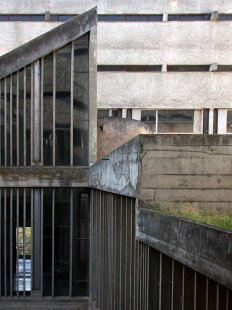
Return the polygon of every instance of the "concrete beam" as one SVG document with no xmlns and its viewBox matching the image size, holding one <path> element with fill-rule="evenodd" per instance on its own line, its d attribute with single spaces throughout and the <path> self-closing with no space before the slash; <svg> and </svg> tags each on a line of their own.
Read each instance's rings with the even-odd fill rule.
<svg viewBox="0 0 232 310">
<path fill-rule="evenodd" d="M 0 172 L 0 187 L 88 187 L 88 183 L 89 167 L 67 167 L 63 168 L 59 167 L 15 167 L 1 167 Z"/>
<path fill-rule="evenodd" d="M 141 109 L 145 108 L 150 109 L 165 109 L 169 108 L 174 109 L 182 109 L 223 108 L 232 108 L 232 100 L 231 75 L 226 72 L 222 72 L 215 74 L 208 72 L 166 72 L 168 73 L 159 72 L 98 72 L 98 92 L 97 96 L 98 108 L 104 109 L 115 108 L 134 108 L 138 107 Z"/>
</svg>

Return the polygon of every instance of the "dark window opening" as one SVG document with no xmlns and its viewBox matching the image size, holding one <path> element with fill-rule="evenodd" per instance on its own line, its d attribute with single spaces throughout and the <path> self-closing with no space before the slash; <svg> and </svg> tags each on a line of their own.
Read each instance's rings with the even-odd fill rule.
<svg viewBox="0 0 232 310">
<path fill-rule="evenodd" d="M 162 68 L 162 66 L 160 65 L 98 65 L 97 70 L 100 72 L 114 71 L 118 71 L 123 72 L 121 71 L 132 72 L 160 72 Z"/>
<path fill-rule="evenodd" d="M 121 118 L 122 116 L 122 109 L 113 109 L 112 112 L 112 117 L 116 117 Z"/>
<path fill-rule="evenodd" d="M 128 119 L 132 119 L 132 109 L 127 109 L 127 113 L 126 116 Z"/>
<path fill-rule="evenodd" d="M 181 110 L 159 110 L 158 113 L 158 132 L 161 133 L 191 133 L 193 132 L 193 125 L 194 111 L 192 110 L 187 111 Z"/>
<path fill-rule="evenodd" d="M 232 65 L 218 65 L 217 70 L 219 72 L 231 72 L 232 70 Z"/>
<path fill-rule="evenodd" d="M 97 113 L 97 117 L 98 119 L 102 118 L 109 117 L 109 110 L 98 110 Z"/>
<path fill-rule="evenodd" d="M 167 67 L 167 71 L 174 72 L 205 72 L 209 71 L 209 65 L 168 65 Z"/>
<path fill-rule="evenodd" d="M 141 110 L 141 121 L 145 122 L 149 122 L 156 123 L 156 110 Z"/>
<path fill-rule="evenodd" d="M 227 133 L 232 133 L 232 110 L 228 110 L 227 113 Z"/>
<path fill-rule="evenodd" d="M 231 21 L 232 19 L 232 14 L 219 14 L 218 21 Z"/>
<path fill-rule="evenodd" d="M 203 112 L 203 134 L 208 134 L 209 132 L 209 109 L 204 109 Z"/>
<path fill-rule="evenodd" d="M 170 14 L 169 16 L 168 14 L 168 21 L 209 21 L 211 17 L 211 15 L 209 14 L 190 14 L 174 15 Z"/>
</svg>

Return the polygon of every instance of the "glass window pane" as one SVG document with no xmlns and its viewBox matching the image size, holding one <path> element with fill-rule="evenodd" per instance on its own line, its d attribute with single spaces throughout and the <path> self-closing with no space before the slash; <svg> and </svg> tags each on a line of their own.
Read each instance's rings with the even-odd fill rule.
<svg viewBox="0 0 232 310">
<path fill-rule="evenodd" d="M 0 21 L 8 21 L 9 19 L 8 15 L 0 15 Z"/>
<path fill-rule="evenodd" d="M 43 77 L 44 75 L 43 82 L 43 162 L 45 166 L 52 166 L 53 162 L 53 54 L 50 54 L 44 58 L 43 71 L 44 72 Z"/>
<path fill-rule="evenodd" d="M 16 105 L 17 95 L 17 76 L 15 73 L 12 77 L 12 162 L 13 166 L 16 166 L 17 164 L 17 109 Z"/>
<path fill-rule="evenodd" d="M 43 295 L 46 296 L 51 296 L 52 294 L 52 189 L 43 189 L 43 255 Z"/>
<path fill-rule="evenodd" d="M 32 15 L 31 17 L 31 21 L 44 21 L 45 19 L 45 15 Z"/>
<path fill-rule="evenodd" d="M 31 66 L 28 66 L 26 69 L 26 164 L 28 167 L 31 163 Z"/>
<path fill-rule="evenodd" d="M 4 166 L 4 142 L 5 144 L 4 135 L 4 80 L 0 80 L 1 93 L 0 94 L 0 116 L 1 122 L 0 131 L 1 150 L 0 157 L 1 155 L 0 161 L 0 165 L 3 166 Z"/>
<path fill-rule="evenodd" d="M 30 21 L 30 15 L 9 15 L 9 21 Z"/>
<path fill-rule="evenodd" d="M 98 119 L 101 118 L 109 117 L 109 110 L 98 110 L 97 113 L 97 117 Z"/>
<path fill-rule="evenodd" d="M 89 37 L 90 36 L 86 35 L 81 38 L 75 41 L 74 46 L 74 76 L 73 99 L 73 164 L 78 166 L 83 165 L 88 165 L 88 130 L 89 108 L 89 76 L 88 72 L 89 68 Z"/>
<path fill-rule="evenodd" d="M 148 20 L 148 16 L 144 15 L 127 15 L 126 17 L 126 21 L 146 21 Z"/>
<path fill-rule="evenodd" d="M 56 296 L 69 296 L 69 284 L 70 248 L 70 188 L 55 189 L 55 260 L 54 264 L 55 268 L 54 273 L 54 287 Z"/>
<path fill-rule="evenodd" d="M 10 166 L 10 80 L 9 76 L 6 80 L 6 88 L 7 86 L 6 93 L 6 101 L 7 99 L 6 106 L 6 117 L 7 121 L 5 129 L 6 130 L 7 138 L 7 160 L 6 165 L 9 166 Z"/>
<path fill-rule="evenodd" d="M 71 86 L 71 43 L 69 45 L 59 50 L 56 54 L 56 112 L 56 125 L 55 123 L 56 131 L 56 165 L 62 165 L 60 166 L 70 165 L 70 132 L 71 110 L 70 102 Z"/>
<path fill-rule="evenodd" d="M 73 251 L 73 296 L 88 296 L 88 258 L 89 254 L 88 250 L 89 246 L 89 197 L 88 192 L 80 189 L 75 189 L 74 191 L 73 200 L 74 198 L 73 205 L 75 206 L 74 211 L 74 220 L 73 224 L 74 230 L 73 242 L 74 246 Z"/>
<path fill-rule="evenodd" d="M 141 121 L 148 122 L 156 123 L 156 110 L 141 110 Z"/>
<path fill-rule="evenodd" d="M 22 166 L 24 165 L 24 142 L 25 144 L 24 137 L 24 121 L 25 123 L 24 116 L 24 70 L 21 70 L 19 73 L 19 165 Z"/>
<path fill-rule="evenodd" d="M 227 133 L 232 133 L 232 110 L 228 110 L 227 113 Z"/>
<path fill-rule="evenodd" d="M 161 133 L 189 133 L 193 132 L 193 119 L 194 113 L 192 110 L 186 111 L 179 110 L 171 111 L 165 110 L 161 111 L 162 110 L 158 111 L 158 132 Z"/>
</svg>

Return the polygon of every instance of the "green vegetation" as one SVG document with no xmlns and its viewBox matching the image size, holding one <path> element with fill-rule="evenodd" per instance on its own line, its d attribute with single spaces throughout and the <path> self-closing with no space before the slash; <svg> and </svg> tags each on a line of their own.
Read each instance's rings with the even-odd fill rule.
<svg viewBox="0 0 232 310">
<path fill-rule="evenodd" d="M 198 209 L 196 208 L 191 206 L 191 205 L 187 203 L 185 204 L 181 204 L 181 205 L 163 208 L 158 208 L 157 211 L 162 213 L 168 215 L 176 216 L 180 218 L 192 220 L 200 223 L 205 224 L 211 225 L 216 227 L 221 228 L 228 230 L 232 230 L 232 211 L 225 210 L 221 209 L 217 210 L 218 209 L 208 209 L 210 208 Z"/>
</svg>

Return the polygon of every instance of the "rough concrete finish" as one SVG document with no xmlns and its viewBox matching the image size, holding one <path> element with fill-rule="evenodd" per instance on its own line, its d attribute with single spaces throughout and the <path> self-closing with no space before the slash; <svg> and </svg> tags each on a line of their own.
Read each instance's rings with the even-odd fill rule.
<svg viewBox="0 0 232 310">
<path fill-rule="evenodd" d="M 141 136 L 140 148 L 141 152 L 139 156 L 140 158 L 138 187 L 139 203 L 139 207 L 161 209 L 183 207 L 192 207 L 200 209 L 205 208 L 210 208 L 210 203 L 217 204 L 212 207 L 218 210 L 228 210 L 232 197 L 231 185 L 232 179 L 231 174 L 232 168 L 231 164 L 232 160 L 232 136 L 225 136 L 181 135 L 153 135 L 147 136 Z"/>
<path fill-rule="evenodd" d="M 232 64 L 232 22 L 217 22 L 205 22 L 192 22 L 142 23 L 134 22 L 128 23 L 102 22 L 98 22 L 98 64 L 163 64 L 209 64 L 213 63 L 224 64 Z M 0 55 L 1 55 L 29 41 L 61 24 L 57 22 L 2 22 L 0 25 L 0 42 L 4 42 L 0 47 Z"/>
<path fill-rule="evenodd" d="M 101 160 L 94 164 L 90 169 L 89 186 L 95 188 L 127 196 L 136 197 L 136 190 L 138 175 L 138 144 L 139 140 L 135 138 L 130 141 L 111 153 L 106 156 Z"/>
<path fill-rule="evenodd" d="M 98 64 L 155 64 L 159 65 L 164 64 L 210 64 L 214 63 L 223 64 L 232 64 L 232 22 L 205 22 L 169 22 L 165 23 L 161 22 L 151 23 L 147 22 L 141 23 L 142 22 L 98 23 L 99 30 L 98 41 Z"/>
<path fill-rule="evenodd" d="M 23 22 L 8 22 L 6 23 L 0 23 L 0 43 L 1 41 L 0 50 L 0 56 L 14 49 L 27 42 L 32 40 L 46 32 L 60 25 L 60 22 L 31 22 L 27 23 Z"/>
<path fill-rule="evenodd" d="M 32 13 L 44 13 L 45 11 L 49 11 L 54 14 L 59 13 L 73 14 L 75 12 L 79 14 L 97 5 L 100 14 L 123 14 L 127 13 L 134 14 L 144 14 L 175 13 L 209 13 L 213 11 L 217 11 L 225 13 L 232 13 L 232 4 L 230 1 L 220 0 L 217 1 L 213 0 L 150 0 L 143 1 L 139 0 L 77 0 L 66 0 L 65 2 L 62 0 L 49 0 L 45 1 L 37 0 L 3 0 L 1 3 L 1 12 L 14 14 L 19 13 L 29 14 Z"/>
<path fill-rule="evenodd" d="M 142 122 L 130 119 L 116 118 L 103 118 L 98 120 L 97 139 L 97 158 L 99 159 L 103 157 L 107 154 L 111 152 L 134 137 L 140 134 L 147 134 L 151 133 L 151 129 L 150 129 L 149 125 L 142 123 Z"/>
<path fill-rule="evenodd" d="M 201 225 L 188 221 L 178 219 L 174 217 L 161 215 L 147 210 L 137 209 L 136 219 L 137 225 L 136 237 L 141 241 L 188 266 L 229 288 L 232 289 L 232 246 L 232 233 L 230 232 L 214 229 L 205 225 Z"/>
<path fill-rule="evenodd" d="M 145 108 L 156 108 L 165 109 L 169 108 L 190 109 L 213 108 L 232 108 L 232 102 L 231 73 L 215 72 L 169 72 L 165 73 L 157 72 L 98 72 L 98 95 L 97 100 L 98 104 L 98 108 L 126 108 L 124 107 L 132 108 L 136 107 Z"/>
<path fill-rule="evenodd" d="M 11 167 L 1 167 L 0 172 L 0 187 L 88 187 L 89 167 L 64 167 L 36 167 L 19 167 L 15 168 Z"/>
</svg>

